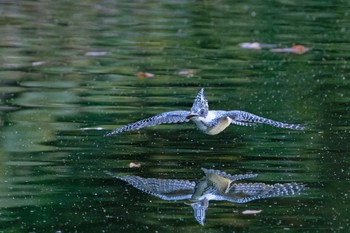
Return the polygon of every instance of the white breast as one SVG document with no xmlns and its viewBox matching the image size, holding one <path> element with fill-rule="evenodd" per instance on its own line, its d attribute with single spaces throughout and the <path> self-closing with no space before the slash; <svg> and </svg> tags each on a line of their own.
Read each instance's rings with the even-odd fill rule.
<svg viewBox="0 0 350 233">
<path fill-rule="evenodd" d="M 217 123 L 217 124 L 211 127 L 208 127 L 212 121 L 215 121 L 219 114 L 217 114 L 217 111 L 209 111 L 207 116 L 206 118 L 200 117 L 192 118 L 192 121 L 195 123 L 199 130 L 203 131 L 205 133 L 210 135 L 214 135 L 219 133 L 221 132 L 227 127 L 231 124 L 231 119 L 228 117 L 222 117 Z"/>
<path fill-rule="evenodd" d="M 218 134 L 228 127 L 230 125 L 231 121 L 232 120 L 228 117 L 222 117 L 217 123 L 217 124 L 212 127 L 210 127 L 208 128 L 206 133 L 210 135 L 214 135 Z"/>
</svg>

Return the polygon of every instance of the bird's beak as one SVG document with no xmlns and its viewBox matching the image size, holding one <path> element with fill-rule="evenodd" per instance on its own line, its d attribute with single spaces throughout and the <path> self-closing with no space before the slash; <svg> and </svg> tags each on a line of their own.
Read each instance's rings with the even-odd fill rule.
<svg viewBox="0 0 350 233">
<path fill-rule="evenodd" d="M 186 119 L 190 119 L 195 116 L 198 116 L 198 114 L 194 113 L 189 113 L 186 117 Z"/>
</svg>

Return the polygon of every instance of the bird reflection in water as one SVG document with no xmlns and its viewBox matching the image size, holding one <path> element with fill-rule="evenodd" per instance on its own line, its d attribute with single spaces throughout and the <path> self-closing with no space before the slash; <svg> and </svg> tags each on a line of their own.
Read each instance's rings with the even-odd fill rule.
<svg viewBox="0 0 350 233">
<path fill-rule="evenodd" d="M 164 200 L 188 200 L 184 203 L 189 205 L 193 208 L 195 219 L 202 225 L 204 225 L 206 211 L 209 205 L 209 201 L 213 200 L 218 201 L 227 201 L 237 203 L 244 203 L 255 200 L 260 199 L 298 194 L 305 188 L 305 184 L 295 183 L 272 184 L 258 183 L 247 183 L 235 182 L 245 179 L 257 177 L 257 174 L 245 174 L 231 175 L 218 170 L 201 168 L 205 175 L 205 176 L 198 180 L 197 182 L 184 180 L 148 178 L 144 178 L 137 176 L 120 176 L 114 175 L 110 172 L 106 172 L 107 174 L 124 181 L 136 188 L 142 191 Z"/>
</svg>

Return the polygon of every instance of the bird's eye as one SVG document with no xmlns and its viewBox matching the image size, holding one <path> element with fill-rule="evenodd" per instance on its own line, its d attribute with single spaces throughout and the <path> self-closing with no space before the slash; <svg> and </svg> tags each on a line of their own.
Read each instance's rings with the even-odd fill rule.
<svg viewBox="0 0 350 233">
<path fill-rule="evenodd" d="M 200 112 L 201 115 L 203 115 L 205 111 L 204 109 L 201 109 Z"/>
</svg>

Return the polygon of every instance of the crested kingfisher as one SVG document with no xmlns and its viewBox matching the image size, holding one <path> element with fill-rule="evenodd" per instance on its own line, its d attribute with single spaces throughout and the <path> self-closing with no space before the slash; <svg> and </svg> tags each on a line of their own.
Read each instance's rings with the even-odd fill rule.
<svg viewBox="0 0 350 233">
<path fill-rule="evenodd" d="M 185 204 L 190 205 L 194 211 L 194 216 L 198 223 L 204 226 L 205 215 L 206 211 L 209 206 L 209 201 L 213 200 L 220 201 L 227 201 L 237 203 L 244 203 L 259 199 L 299 194 L 305 188 L 305 184 L 295 183 L 277 183 L 273 184 L 257 183 L 242 183 L 237 181 L 250 178 L 254 178 L 258 174 L 247 174 L 231 175 L 218 170 L 201 168 L 205 175 L 205 176 L 198 180 L 197 182 L 185 180 L 148 178 L 144 178 L 137 176 L 117 176 L 107 172 L 107 174 L 124 181 L 136 188 L 144 192 L 164 200 L 188 200 Z"/>
<path fill-rule="evenodd" d="M 283 128 L 287 128 L 295 130 L 302 130 L 306 127 L 298 124 L 290 124 L 272 120 L 243 111 L 237 110 L 228 111 L 218 110 L 209 110 L 208 102 L 204 94 L 204 89 L 202 88 L 197 95 L 190 111 L 175 111 L 165 112 L 124 126 L 116 129 L 105 135 L 108 136 L 120 133 L 126 131 L 131 131 L 138 130 L 142 128 L 162 124 L 179 123 L 193 121 L 199 130 L 209 135 L 215 135 L 221 132 L 231 124 L 243 126 L 254 126 L 260 123 L 267 124 L 276 127 Z"/>
</svg>

